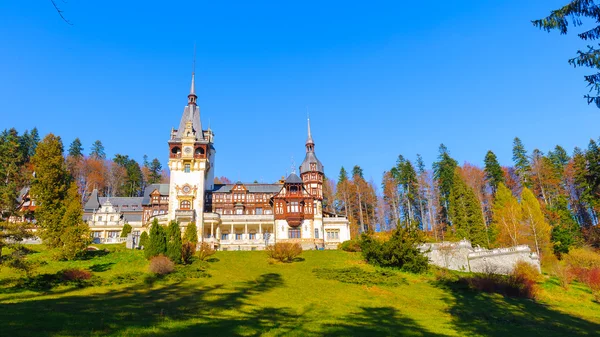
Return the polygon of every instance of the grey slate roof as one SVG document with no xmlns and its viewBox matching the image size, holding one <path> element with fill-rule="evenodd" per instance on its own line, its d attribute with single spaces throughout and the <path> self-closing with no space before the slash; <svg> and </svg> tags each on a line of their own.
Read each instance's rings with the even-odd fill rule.
<svg viewBox="0 0 600 337">
<path fill-rule="evenodd" d="M 316 154 L 312 151 L 307 151 L 306 155 L 304 160 L 300 166 L 300 173 L 310 172 L 310 163 L 316 163 L 317 172 L 324 173 L 324 167 L 317 157 L 316 158 Z"/>
<path fill-rule="evenodd" d="M 295 174 L 296 173 L 291 173 L 287 178 L 285 182 L 286 183 L 290 183 L 294 184 L 298 183 L 302 184 L 303 183 L 302 179 Z"/>
<path fill-rule="evenodd" d="M 99 197 L 100 205 L 109 200 L 112 205 L 117 209 L 122 212 L 142 211 L 142 203 L 143 197 Z"/>
<path fill-rule="evenodd" d="M 244 184 L 244 187 L 247 188 L 248 192 L 253 193 L 276 193 L 280 191 L 283 185 L 280 184 Z M 212 192 L 223 193 L 229 193 L 236 184 L 215 184 Z"/>
<path fill-rule="evenodd" d="M 84 210 L 87 211 L 92 211 L 100 208 L 101 203 L 100 203 L 98 195 L 98 190 L 94 189 L 88 200 L 84 206 Z"/>
<path fill-rule="evenodd" d="M 192 127 L 195 132 L 195 137 L 196 141 L 200 141 L 204 140 L 204 136 L 201 123 L 200 116 L 200 109 L 197 105 L 191 104 L 185 107 L 180 123 L 179 128 L 173 132 L 172 136 L 172 140 L 180 140 L 184 135 L 185 128 L 186 122 L 191 121 L 192 123 Z"/>
<path fill-rule="evenodd" d="M 150 195 L 153 191 L 158 189 L 158 190 L 160 194 L 165 196 L 169 195 L 169 184 L 151 184 L 146 187 L 144 193 L 143 198 L 142 205 L 146 205 L 150 204 Z"/>
<path fill-rule="evenodd" d="M 18 194 L 17 199 L 18 204 L 21 204 L 23 200 L 23 196 L 25 196 L 29 191 L 30 187 L 26 186 L 27 187 L 23 187 Z"/>
</svg>

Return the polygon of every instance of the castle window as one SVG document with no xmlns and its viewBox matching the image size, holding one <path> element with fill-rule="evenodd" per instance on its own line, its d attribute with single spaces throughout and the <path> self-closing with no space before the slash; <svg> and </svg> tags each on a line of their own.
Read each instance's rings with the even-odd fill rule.
<svg viewBox="0 0 600 337">
<path fill-rule="evenodd" d="M 256 233 L 249 233 L 249 239 L 251 240 L 255 240 L 256 238 Z"/>
<path fill-rule="evenodd" d="M 318 239 L 319 237 L 319 232 L 318 228 L 315 228 L 315 239 Z"/>
<path fill-rule="evenodd" d="M 217 214 L 223 214 L 223 209 L 221 208 L 217 208 L 216 211 Z"/>
<path fill-rule="evenodd" d="M 191 169 L 191 165 L 189 164 L 185 164 L 184 168 L 184 172 L 186 173 L 190 173 Z"/>
<path fill-rule="evenodd" d="M 98 221 L 102 221 L 102 216 L 99 216 L 98 219 Z"/>
<path fill-rule="evenodd" d="M 195 149 L 195 155 L 204 155 L 205 153 L 204 149 L 201 147 L 199 147 Z"/>
<path fill-rule="evenodd" d="M 180 209 L 184 210 L 188 210 L 191 209 L 191 202 L 187 200 L 182 200 L 184 201 L 181 201 L 180 205 Z"/>
<path fill-rule="evenodd" d="M 288 204 L 288 213 L 298 213 L 299 211 L 299 202 L 295 201 L 293 201 Z"/>
<path fill-rule="evenodd" d="M 290 239 L 297 238 L 301 238 L 301 230 L 299 229 L 291 229 L 291 227 L 288 231 L 288 235 Z"/>
<path fill-rule="evenodd" d="M 297 186 L 291 186 L 290 188 L 290 192 L 294 194 L 295 193 L 297 193 Z"/>
<path fill-rule="evenodd" d="M 316 171 L 316 163 L 310 163 L 310 167 L 311 171 Z"/>
<path fill-rule="evenodd" d="M 243 215 L 243 209 L 239 208 L 237 208 L 235 214 L 238 215 Z"/>
<path fill-rule="evenodd" d="M 256 208 L 255 210 L 255 214 L 258 215 L 262 215 L 263 213 L 263 209 L 261 208 Z"/>
<path fill-rule="evenodd" d="M 339 240 L 339 231 L 337 230 L 328 230 L 326 231 L 327 239 L 330 240 Z"/>
<path fill-rule="evenodd" d="M 236 233 L 235 236 L 235 240 L 242 240 L 242 233 Z"/>
<path fill-rule="evenodd" d="M 228 233 L 222 233 L 221 236 L 221 240 L 228 240 Z"/>
<path fill-rule="evenodd" d="M 278 202 L 276 208 L 277 206 L 276 211 L 276 213 L 279 214 L 283 214 L 283 207 L 281 202 Z"/>
</svg>

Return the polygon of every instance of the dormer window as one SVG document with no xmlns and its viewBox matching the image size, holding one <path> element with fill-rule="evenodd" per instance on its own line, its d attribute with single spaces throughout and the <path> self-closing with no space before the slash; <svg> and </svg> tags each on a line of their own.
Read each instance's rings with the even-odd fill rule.
<svg viewBox="0 0 600 337">
<path fill-rule="evenodd" d="M 310 167 L 311 171 L 315 171 L 317 170 L 316 165 L 316 163 L 310 163 Z"/>
</svg>

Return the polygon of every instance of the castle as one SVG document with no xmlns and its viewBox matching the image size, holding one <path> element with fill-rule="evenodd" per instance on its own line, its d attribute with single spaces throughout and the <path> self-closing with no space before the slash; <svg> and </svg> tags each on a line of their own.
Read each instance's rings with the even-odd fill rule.
<svg viewBox="0 0 600 337">
<path fill-rule="evenodd" d="M 203 130 L 195 90 L 195 78 L 192 72 L 191 89 L 178 128 L 172 130 L 168 141 L 170 180 L 169 184 L 155 184 L 147 186 L 143 197 L 133 198 L 101 198 L 95 190 L 84 206 L 84 219 L 90 227 L 95 241 L 108 243 L 124 241 L 119 236 L 124 223 L 129 223 L 133 228 L 134 237 L 149 229 L 149 224 L 156 219 L 163 225 L 175 219 L 180 225 L 183 232 L 189 223 L 195 222 L 198 230 L 199 241 L 208 243 L 220 250 L 259 250 L 278 242 L 290 242 L 302 244 L 303 249 L 335 249 L 339 243 L 350 239 L 349 223 L 347 218 L 323 211 L 322 207 L 323 199 L 324 165 L 317 158 L 309 120 L 305 159 L 299 167 L 299 176 L 294 171 L 286 178 L 274 184 L 247 184 L 239 182 L 232 184 L 214 184 L 216 151 L 214 144 L 214 134 L 210 128 Z"/>
</svg>

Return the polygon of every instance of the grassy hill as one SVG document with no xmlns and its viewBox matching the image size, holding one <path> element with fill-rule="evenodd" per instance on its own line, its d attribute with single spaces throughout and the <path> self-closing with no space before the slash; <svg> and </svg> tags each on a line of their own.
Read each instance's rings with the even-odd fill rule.
<svg viewBox="0 0 600 337">
<path fill-rule="evenodd" d="M 590 291 L 576 283 L 565 292 L 553 278 L 545 280 L 539 301 L 507 298 L 498 295 L 477 293 L 461 287 L 438 284 L 433 274 L 417 275 L 379 270 L 362 262 L 359 254 L 339 251 L 306 251 L 298 261 L 290 264 L 270 264 L 264 252 L 219 252 L 207 263 L 196 263 L 177 272 L 176 277 L 158 281 L 146 274 L 148 264 L 141 251 L 129 251 L 117 246 L 109 247 L 110 253 L 97 252 L 84 261 L 60 262 L 48 260 L 51 253 L 36 245 L 28 260 L 41 262 L 34 277 L 25 282 L 22 276 L 6 268 L 0 271 L 0 336 L 333 336 L 600 336 L 600 304 L 593 302 Z M 51 276 L 59 270 L 73 267 L 84 268 L 94 271 L 93 286 L 81 288 L 54 284 Z"/>
</svg>

